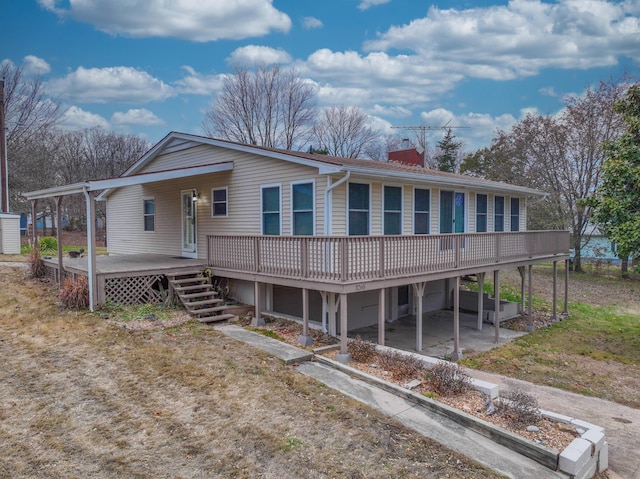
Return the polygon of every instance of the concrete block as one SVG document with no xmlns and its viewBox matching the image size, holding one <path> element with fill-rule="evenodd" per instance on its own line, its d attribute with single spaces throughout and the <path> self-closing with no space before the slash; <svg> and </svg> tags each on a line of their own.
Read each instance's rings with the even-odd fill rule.
<svg viewBox="0 0 640 479">
<path fill-rule="evenodd" d="M 585 432 L 580 438 L 587 440 L 593 444 L 592 455 L 596 455 L 600 451 L 602 447 L 605 442 L 605 434 L 595 429 L 590 429 Z"/>
<path fill-rule="evenodd" d="M 551 411 L 541 410 L 542 415 L 547 418 L 553 421 L 567 424 L 571 424 L 574 419 L 575 418 L 571 417 L 557 413 Z"/>
<path fill-rule="evenodd" d="M 597 467 L 597 460 L 591 460 L 573 476 L 573 479 L 591 479 L 595 475 Z"/>
<path fill-rule="evenodd" d="M 604 428 L 585 421 L 578 419 L 572 419 L 571 424 L 577 427 L 582 428 L 588 430 L 594 429 L 599 431 L 600 432 L 604 433 Z"/>
<path fill-rule="evenodd" d="M 495 384 L 485 381 L 475 379 L 471 377 L 471 384 L 473 388 L 487 395 L 492 399 L 498 398 L 499 394 L 499 386 Z"/>
<path fill-rule="evenodd" d="M 591 455 L 592 444 L 588 441 L 581 438 L 576 438 L 560 453 L 558 466 L 560 470 L 569 474 L 570 475 L 574 475 L 584 468 L 590 460 L 592 456 Z"/>
<path fill-rule="evenodd" d="M 606 471 L 609 467 L 608 458 L 608 442 L 605 441 L 603 445 L 598 454 L 598 472 L 602 472 Z"/>
</svg>

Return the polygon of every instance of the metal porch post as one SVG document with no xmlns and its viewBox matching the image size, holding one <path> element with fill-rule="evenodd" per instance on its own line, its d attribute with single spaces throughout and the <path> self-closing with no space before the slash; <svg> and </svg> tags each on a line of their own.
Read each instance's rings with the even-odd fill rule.
<svg viewBox="0 0 640 479">
<path fill-rule="evenodd" d="M 461 360 L 463 356 L 460 347 L 460 330 L 459 326 L 460 314 L 459 308 L 460 288 L 460 277 L 456 276 L 454 284 L 453 304 L 454 322 L 454 338 L 453 351 L 451 355 L 451 360 L 456 361 Z"/>
<path fill-rule="evenodd" d="M 477 273 L 478 285 L 478 303 L 477 307 L 478 311 L 477 324 L 477 329 L 481 332 L 483 325 L 483 318 L 484 310 L 483 312 L 484 303 L 483 299 L 484 291 L 483 293 L 484 285 L 484 281 L 485 273 Z"/>
<path fill-rule="evenodd" d="M 500 310 L 500 295 L 499 270 L 495 270 L 494 273 L 494 332 L 495 330 L 494 339 L 495 343 L 499 343 L 500 334 L 499 330 L 500 326 L 499 316 Z"/>
<path fill-rule="evenodd" d="M 57 243 L 58 265 L 58 283 L 59 289 L 61 289 L 64 277 L 63 255 L 61 227 L 62 214 L 61 211 L 62 196 L 57 196 L 59 197 L 55 197 L 56 209 L 56 225 L 57 223 L 56 231 Z"/>
<path fill-rule="evenodd" d="M 569 259 L 565 260 L 565 281 L 564 302 L 564 306 L 563 313 L 564 315 L 568 315 L 568 292 L 569 270 Z"/>
<path fill-rule="evenodd" d="M 385 342 L 385 313 L 386 307 L 385 303 L 386 295 L 386 289 L 382 287 L 379 291 L 378 317 L 378 344 L 384 346 Z"/>
<path fill-rule="evenodd" d="M 552 319 L 554 322 L 558 320 L 557 313 L 557 261 L 553 261 L 553 296 L 552 315 Z"/>
</svg>

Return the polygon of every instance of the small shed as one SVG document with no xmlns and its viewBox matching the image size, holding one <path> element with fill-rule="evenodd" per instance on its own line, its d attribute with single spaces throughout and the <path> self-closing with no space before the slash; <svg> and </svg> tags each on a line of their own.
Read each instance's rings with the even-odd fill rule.
<svg viewBox="0 0 640 479">
<path fill-rule="evenodd" d="M 0 254 L 20 254 L 20 215 L 5 213 L 0 213 Z"/>
</svg>

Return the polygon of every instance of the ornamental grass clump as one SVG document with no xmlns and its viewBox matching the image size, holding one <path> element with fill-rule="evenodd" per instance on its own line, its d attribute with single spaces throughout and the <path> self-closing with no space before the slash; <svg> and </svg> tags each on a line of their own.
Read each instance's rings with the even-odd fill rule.
<svg viewBox="0 0 640 479">
<path fill-rule="evenodd" d="M 37 248 L 32 251 L 29 261 L 30 269 L 30 276 L 33 278 L 43 278 L 46 274 L 46 268 L 43 261 L 39 251 Z"/>
<path fill-rule="evenodd" d="M 369 341 L 363 339 L 358 335 L 355 339 L 351 340 L 348 344 L 348 351 L 354 361 L 362 363 L 367 363 L 372 362 L 376 355 L 376 345 Z"/>
<path fill-rule="evenodd" d="M 471 389 L 471 378 L 454 363 L 444 361 L 440 361 L 429 369 L 426 374 L 426 379 L 438 393 L 444 396 L 453 396 L 467 392 Z"/>
<path fill-rule="evenodd" d="M 380 369 L 388 372 L 394 381 L 407 381 L 418 378 L 424 375 L 425 365 L 420 360 L 413 356 L 403 354 L 393 351 L 386 351 L 379 353 L 377 363 Z"/>
<path fill-rule="evenodd" d="M 64 306 L 68 308 L 81 309 L 86 309 L 89 305 L 89 291 L 87 278 L 83 276 L 79 276 L 75 279 L 68 277 L 64 279 L 58 295 L 59 299 Z"/>
</svg>

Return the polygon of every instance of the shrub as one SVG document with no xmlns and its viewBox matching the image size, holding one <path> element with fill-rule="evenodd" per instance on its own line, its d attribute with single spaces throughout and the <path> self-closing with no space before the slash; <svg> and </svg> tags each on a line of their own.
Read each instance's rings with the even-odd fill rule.
<svg viewBox="0 0 640 479">
<path fill-rule="evenodd" d="M 426 378 L 433 386 L 438 393 L 444 396 L 451 396 L 464 393 L 471 389 L 471 378 L 454 363 L 444 361 L 440 361 L 427 371 Z"/>
<path fill-rule="evenodd" d="M 371 362 L 375 356 L 376 352 L 376 345 L 370 341 L 364 340 L 358 335 L 357 337 L 348 343 L 348 352 L 350 353 L 353 360 L 359 362 L 364 363 Z"/>
<path fill-rule="evenodd" d="M 500 398 L 498 405 L 498 411 L 500 415 L 504 417 L 515 427 L 524 427 L 537 424 L 542 418 L 541 412 L 538 406 L 537 398 L 519 389 L 509 390 Z"/>
<path fill-rule="evenodd" d="M 89 307 L 89 291 L 87 278 L 83 276 L 79 276 L 75 279 L 68 277 L 64 279 L 58 295 L 59 299 L 65 307 L 79 309 L 83 309 Z"/>
<path fill-rule="evenodd" d="M 30 274 L 32 278 L 43 278 L 46 274 L 46 269 L 40 253 L 38 249 L 36 249 L 31 252 L 29 263 L 30 265 Z"/>
<path fill-rule="evenodd" d="M 44 251 L 53 251 L 57 250 L 58 246 L 57 239 L 53 237 L 43 237 L 42 239 L 41 237 L 39 244 L 39 248 Z"/>
<path fill-rule="evenodd" d="M 398 352 L 386 351 L 378 354 L 378 366 L 391 374 L 393 380 L 400 381 L 406 381 L 414 379 L 423 375 L 425 367 L 423 363 L 418 359 L 412 356 L 402 354 Z"/>
</svg>

